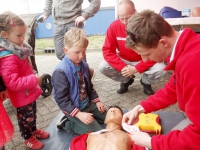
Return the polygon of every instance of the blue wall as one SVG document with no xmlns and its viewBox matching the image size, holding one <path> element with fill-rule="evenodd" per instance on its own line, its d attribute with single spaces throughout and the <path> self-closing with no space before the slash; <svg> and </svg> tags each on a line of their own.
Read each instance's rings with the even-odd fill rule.
<svg viewBox="0 0 200 150">
<path fill-rule="evenodd" d="M 111 22 L 115 20 L 115 12 L 114 8 L 108 8 L 104 9 L 100 9 L 93 17 L 88 19 L 85 24 L 84 29 L 85 30 L 87 35 L 89 36 L 90 35 L 105 34 L 107 29 Z M 49 16 L 47 20 L 46 19 L 44 23 L 38 23 L 38 25 L 36 28 L 36 38 L 51 38 L 53 35 L 53 20 L 52 16 Z M 39 15 L 35 17 L 37 18 L 41 15 Z"/>
</svg>

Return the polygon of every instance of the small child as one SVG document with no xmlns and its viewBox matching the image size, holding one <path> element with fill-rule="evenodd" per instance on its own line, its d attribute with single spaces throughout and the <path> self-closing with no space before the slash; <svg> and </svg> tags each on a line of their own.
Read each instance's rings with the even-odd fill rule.
<svg viewBox="0 0 200 150">
<path fill-rule="evenodd" d="M 9 97 L 12 104 L 17 110 L 17 116 L 19 129 L 24 140 L 24 146 L 34 149 L 40 149 L 45 145 L 36 138 L 46 139 L 50 137 L 49 133 L 39 129 L 37 129 L 36 124 L 36 99 L 41 95 L 42 91 L 39 85 L 37 85 L 41 83 L 41 77 L 34 75 L 34 71 L 30 62 L 29 61 L 28 57 L 32 55 L 32 48 L 24 41 L 24 37 L 26 32 L 26 26 L 24 22 L 20 17 L 8 11 L 0 14 L 0 62 L 0 76 L 2 76 L 3 81 L 7 88 L 7 92 Z"/>
<path fill-rule="evenodd" d="M 78 28 L 72 28 L 67 32 L 65 33 L 64 38 L 64 50 L 65 56 L 55 69 L 52 75 L 52 82 L 54 90 L 53 93 L 56 101 L 59 107 L 65 115 L 61 120 L 57 126 L 60 130 L 64 128 L 67 132 L 74 132 L 79 134 L 88 133 L 88 132 L 101 130 L 102 128 L 98 123 L 103 123 L 106 115 L 106 109 L 104 105 L 100 101 L 98 96 L 96 92 L 93 88 L 91 81 L 91 77 L 88 65 L 85 61 L 83 61 L 88 44 L 88 40 L 83 30 Z"/>
<path fill-rule="evenodd" d="M 14 133 L 14 127 L 4 107 L 3 102 L 3 101 L 7 99 L 7 95 L 6 88 L 1 77 L 0 78 L 0 150 L 5 150 L 4 146 L 5 144 L 6 143 L 12 140 Z"/>
</svg>

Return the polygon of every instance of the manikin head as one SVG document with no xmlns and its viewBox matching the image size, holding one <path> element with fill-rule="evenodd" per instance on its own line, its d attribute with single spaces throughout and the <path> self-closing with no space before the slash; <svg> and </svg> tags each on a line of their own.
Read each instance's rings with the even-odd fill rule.
<svg viewBox="0 0 200 150">
<path fill-rule="evenodd" d="M 123 124 L 122 123 L 123 112 L 120 107 L 116 106 L 110 106 L 112 107 L 108 107 L 110 108 L 108 109 L 106 117 L 104 122 L 106 125 L 110 123 L 114 123 L 119 125 Z"/>
</svg>

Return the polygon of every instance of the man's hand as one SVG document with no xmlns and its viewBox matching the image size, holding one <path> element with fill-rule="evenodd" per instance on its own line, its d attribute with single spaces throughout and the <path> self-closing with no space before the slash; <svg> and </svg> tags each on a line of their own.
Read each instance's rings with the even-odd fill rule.
<svg viewBox="0 0 200 150">
<path fill-rule="evenodd" d="M 132 109 L 132 110 L 128 112 L 123 115 L 122 122 L 124 122 L 130 125 L 134 123 L 139 116 L 139 114 L 145 112 L 144 108 L 140 105 L 137 105 L 137 106 Z"/>
<path fill-rule="evenodd" d="M 151 150 L 151 139 L 150 135 L 144 132 L 135 132 L 131 134 L 130 133 L 131 138 L 134 142 L 135 144 L 143 147 L 150 148 Z"/>
<path fill-rule="evenodd" d="M 80 112 L 80 110 L 76 115 L 76 117 L 84 123 L 87 124 L 89 124 L 94 120 L 93 115 L 94 114 L 84 112 Z"/>
<path fill-rule="evenodd" d="M 98 102 L 96 103 L 98 110 L 102 113 L 104 113 L 106 109 L 104 105 L 100 102 Z"/>
<path fill-rule="evenodd" d="M 130 77 L 131 78 L 137 71 L 137 70 L 134 66 L 128 65 L 124 67 L 121 71 L 122 75 L 126 77 Z"/>
<path fill-rule="evenodd" d="M 79 23 L 83 23 L 85 20 L 86 19 L 82 16 L 78 16 L 75 20 L 75 26 L 78 27 L 79 25 Z"/>
<path fill-rule="evenodd" d="M 48 17 L 43 14 L 44 15 L 39 16 L 38 20 L 40 20 L 41 17 L 42 19 L 41 23 L 42 22 L 44 22 Z"/>
</svg>

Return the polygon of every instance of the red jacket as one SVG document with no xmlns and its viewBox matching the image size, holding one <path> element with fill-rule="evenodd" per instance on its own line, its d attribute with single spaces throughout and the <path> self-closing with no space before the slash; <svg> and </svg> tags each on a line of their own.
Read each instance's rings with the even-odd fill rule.
<svg viewBox="0 0 200 150">
<path fill-rule="evenodd" d="M 33 68 L 28 59 L 20 60 L 17 56 L 12 54 L 13 55 L 7 56 L 6 56 L 0 59 L 0 76 L 2 76 L 3 81 L 7 88 L 7 92 L 11 102 L 14 107 L 21 107 L 31 103 L 35 101 L 41 95 L 42 91 L 38 84 L 37 85 L 37 80 L 34 74 Z"/>
<path fill-rule="evenodd" d="M 200 150 L 200 116 L 199 118 L 200 112 L 200 36 L 189 29 L 184 29 L 178 40 L 177 44 L 175 48 L 175 52 L 174 59 L 169 64 L 166 68 L 166 70 L 173 70 L 174 72 L 170 79 L 170 81 L 165 85 L 163 89 L 158 90 L 155 95 L 150 96 L 147 100 L 141 102 L 141 104 L 144 108 L 147 113 L 161 109 L 173 104 L 177 102 L 180 109 L 185 112 L 187 116 L 193 124 L 188 125 L 183 131 L 176 130 L 171 132 L 167 135 L 163 135 L 153 136 L 151 142 L 153 150 Z"/>
<path fill-rule="evenodd" d="M 88 135 L 89 134 L 83 134 L 81 135 L 80 135 L 74 138 L 72 141 L 70 146 L 70 150 L 86 150 L 87 148 L 86 142 Z M 133 143 L 133 147 L 132 150 L 145 150 L 145 148 L 138 146 Z"/>
<path fill-rule="evenodd" d="M 135 66 L 138 72 L 141 73 L 147 70 L 155 64 L 155 62 L 153 61 L 142 62 L 141 56 L 136 53 L 131 49 L 129 49 L 125 47 L 126 37 L 126 28 L 124 24 L 119 20 L 114 20 L 116 21 L 112 22 L 107 30 L 107 31 L 104 44 L 102 50 L 105 61 L 114 68 L 120 72 L 126 65 L 118 56 L 118 55 L 122 58 L 131 62 L 140 61 L 140 63 L 139 63 Z M 119 51 L 117 56 L 116 48 Z"/>
</svg>

